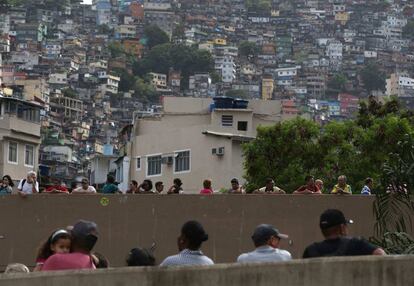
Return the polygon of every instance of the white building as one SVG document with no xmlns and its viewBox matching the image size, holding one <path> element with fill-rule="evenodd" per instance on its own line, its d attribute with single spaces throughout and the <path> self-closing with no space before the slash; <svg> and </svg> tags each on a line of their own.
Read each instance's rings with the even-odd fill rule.
<svg viewBox="0 0 414 286">
<path fill-rule="evenodd" d="M 216 56 L 215 59 L 215 70 L 218 71 L 222 78 L 222 81 L 226 83 L 232 83 L 236 78 L 236 65 L 234 59 L 234 57 L 229 55 L 224 55 L 226 56 Z"/>
<path fill-rule="evenodd" d="M 213 182 L 213 188 L 218 189 L 230 186 L 230 180 L 235 177 L 242 181 L 243 171 L 242 143 L 254 139 L 256 135 L 256 130 L 259 125 L 271 125 L 281 120 L 281 101 L 266 100 L 251 100 L 246 109 L 236 108 L 222 108 L 216 102 L 216 107 L 211 111 L 212 98 L 169 97 L 164 97 L 164 112 L 154 116 L 141 118 L 135 122 L 127 155 L 130 160 L 129 178 L 122 177 L 124 181 L 135 180 L 141 182 L 145 179 L 150 179 L 155 182 L 161 180 L 166 185 L 170 185 L 175 177 L 180 178 L 184 183 L 183 188 L 188 193 L 196 193 L 201 189 L 203 180 L 209 177 Z"/>
<path fill-rule="evenodd" d="M 409 97 L 414 97 L 414 78 L 410 78 L 405 74 L 393 73 L 386 81 L 386 92 L 387 96 Z"/>
<path fill-rule="evenodd" d="M 120 81 L 120 77 L 117 77 L 112 75 L 108 75 L 107 78 L 107 80 L 106 91 L 113 94 L 117 94 L 118 92 L 118 86 Z"/>
</svg>

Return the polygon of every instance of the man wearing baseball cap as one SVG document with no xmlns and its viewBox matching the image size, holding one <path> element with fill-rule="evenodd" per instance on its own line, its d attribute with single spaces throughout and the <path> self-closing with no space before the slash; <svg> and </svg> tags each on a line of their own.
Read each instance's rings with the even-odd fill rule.
<svg viewBox="0 0 414 286">
<path fill-rule="evenodd" d="M 96 269 L 92 259 L 91 252 L 98 239 L 98 233 L 97 226 L 94 222 L 82 220 L 79 220 L 73 227 L 71 231 L 72 239 L 72 252 L 64 254 L 55 254 L 48 258 L 43 266 L 42 271 L 66 270 L 87 269 Z"/>
<path fill-rule="evenodd" d="M 321 242 L 317 242 L 312 244 L 305 249 L 303 256 L 303 258 L 308 258 L 330 256 L 348 256 L 371 255 L 385 255 L 384 250 L 369 243 L 364 239 L 348 237 L 348 224 L 352 224 L 353 221 L 345 218 L 344 214 L 340 210 L 334 209 L 328 209 L 321 214 L 320 219 L 320 227 L 325 240 Z"/>
<path fill-rule="evenodd" d="M 291 260 L 291 255 L 288 251 L 279 249 L 278 247 L 281 239 L 285 239 L 289 237 L 288 236 L 279 232 L 279 230 L 269 224 L 262 224 L 257 226 L 252 236 L 252 239 L 256 248 L 254 251 L 247 253 L 242 254 L 237 258 L 237 262 L 241 263 L 264 262 L 271 262 Z"/>
</svg>

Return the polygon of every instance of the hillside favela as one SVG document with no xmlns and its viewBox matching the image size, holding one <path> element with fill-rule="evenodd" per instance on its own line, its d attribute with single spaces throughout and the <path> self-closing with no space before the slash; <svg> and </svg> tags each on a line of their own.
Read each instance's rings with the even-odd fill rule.
<svg viewBox="0 0 414 286">
<path fill-rule="evenodd" d="M 65 285 L 134 286 L 331 286 L 414 286 L 414 10 L 414 0 L 0 0 L 0 214 L 4 218 L 0 224 L 0 286 L 61 286 Z"/>
</svg>

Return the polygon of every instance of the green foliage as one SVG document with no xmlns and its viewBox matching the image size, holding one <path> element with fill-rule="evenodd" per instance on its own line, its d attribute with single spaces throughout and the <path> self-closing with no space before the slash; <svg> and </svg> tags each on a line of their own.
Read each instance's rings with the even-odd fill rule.
<svg viewBox="0 0 414 286">
<path fill-rule="evenodd" d="M 156 25 L 150 25 L 144 28 L 144 35 L 146 39 L 146 43 L 149 49 L 151 49 L 155 46 L 167 43 L 170 41 L 168 34 L 166 33 Z"/>
<path fill-rule="evenodd" d="M 150 82 L 149 78 L 148 77 L 144 78 L 137 77 L 133 88 L 135 92 L 134 97 L 140 100 L 141 102 L 146 103 L 157 103 L 159 100 L 159 96 L 156 91 L 155 89 Z"/>
<path fill-rule="evenodd" d="M 182 81 L 182 86 L 185 86 L 190 76 L 198 72 L 211 72 L 214 67 L 214 62 L 210 53 L 205 50 L 199 50 L 195 47 L 189 47 L 185 45 L 175 45 L 168 43 L 153 47 L 145 57 L 133 65 L 133 70 L 134 74 L 142 77 L 148 73 L 153 72 L 167 74 L 171 68 L 177 71 L 181 71 Z"/>
<path fill-rule="evenodd" d="M 108 48 L 110 52 L 112 58 L 115 58 L 120 57 L 125 55 L 125 52 L 123 47 L 121 43 L 117 41 L 114 41 L 108 44 Z"/>
<path fill-rule="evenodd" d="M 271 177 L 276 180 L 276 184 L 284 189 L 293 190 L 304 182 L 304 177 L 315 170 L 318 163 L 317 152 L 318 147 L 317 140 L 319 133 L 319 128 L 314 122 L 299 118 L 293 120 L 279 123 L 274 126 L 266 127 L 259 127 L 257 131 L 257 139 L 243 146 L 244 150 L 246 177 L 249 183 L 248 189 L 251 190 L 263 186 L 266 178 Z"/>
<path fill-rule="evenodd" d="M 328 82 L 327 84 L 328 90 L 327 92 L 334 95 L 337 95 L 338 93 L 346 91 L 346 89 L 345 87 L 348 81 L 347 77 L 343 74 L 337 74 L 331 78 Z"/>
<path fill-rule="evenodd" d="M 403 37 L 409 39 L 414 39 L 414 20 L 409 20 L 406 26 L 403 27 Z"/>
<path fill-rule="evenodd" d="M 382 240 L 374 240 L 373 242 L 378 245 L 382 247 L 388 254 L 393 255 L 410 255 L 414 254 L 414 240 L 411 236 L 404 232 L 388 232 L 383 235 Z"/>
<path fill-rule="evenodd" d="M 359 193 L 366 177 L 372 177 L 376 183 L 382 182 L 384 163 L 394 166 L 393 161 L 389 161 L 393 153 L 400 154 L 402 149 L 401 144 L 407 136 L 414 136 L 414 126 L 408 116 L 396 107 L 393 100 L 383 105 L 373 101 L 367 106 L 365 104 L 365 112 L 355 121 L 331 122 L 322 127 L 303 119 L 282 122 L 270 127 L 262 127 L 258 129 L 257 139 L 244 145 L 244 149 L 246 178 L 253 187 L 264 186 L 265 178 L 270 177 L 276 179 L 276 184 L 290 193 L 302 184 L 305 176 L 309 174 L 324 180 L 329 191 L 336 182 L 338 176 L 343 174 L 347 176 L 354 192 Z M 410 165 L 404 165 L 405 170 L 414 170 Z M 411 175 L 414 181 L 414 174 L 408 173 L 405 183 Z"/>
<path fill-rule="evenodd" d="M 245 0 L 245 5 L 248 10 L 252 12 L 265 12 L 269 13 L 271 8 L 272 2 L 271 0 Z"/>
<path fill-rule="evenodd" d="M 360 75 L 361 78 L 367 91 L 370 93 L 373 91 L 378 90 L 385 91 L 386 79 L 385 75 L 379 68 L 376 64 L 369 64 L 361 70 Z"/>
<path fill-rule="evenodd" d="M 77 98 L 77 94 L 76 91 L 71 88 L 65 88 L 67 89 L 63 89 L 62 92 L 65 97 L 73 98 Z"/>
<path fill-rule="evenodd" d="M 119 68 L 117 68 L 110 71 L 121 78 L 120 79 L 119 85 L 118 87 L 119 91 L 123 91 L 126 92 L 132 89 L 133 89 L 136 79 L 132 74 L 125 69 Z"/>
<path fill-rule="evenodd" d="M 246 57 L 253 56 L 253 57 L 257 55 L 259 51 L 259 48 L 255 43 L 247 41 L 241 41 L 239 45 L 239 54 L 242 56 Z"/>
</svg>

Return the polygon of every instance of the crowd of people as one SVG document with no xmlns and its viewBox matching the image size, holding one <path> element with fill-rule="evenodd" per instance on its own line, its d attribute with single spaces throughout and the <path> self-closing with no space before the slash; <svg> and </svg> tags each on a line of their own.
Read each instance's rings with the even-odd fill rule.
<svg viewBox="0 0 414 286">
<path fill-rule="evenodd" d="M 140 184 L 135 180 L 131 180 L 128 190 L 121 190 L 118 185 L 113 176 L 108 175 L 106 183 L 98 190 L 97 185 L 90 185 L 89 181 L 86 177 L 81 180 L 79 186 L 76 182 L 70 189 L 63 184 L 58 183 L 45 188 L 41 193 L 53 193 L 94 194 L 98 193 L 109 194 L 125 193 L 130 194 L 184 194 L 182 179 L 175 178 L 169 188 L 165 190 L 163 181 L 158 181 L 154 184 L 150 179 L 146 179 Z M 344 195 L 349 195 L 353 194 L 351 186 L 347 183 L 347 179 L 345 175 L 339 176 L 336 184 L 330 190 L 325 190 L 323 181 L 310 175 L 305 177 L 305 183 L 292 192 L 295 194 L 322 194 L 326 193 Z M 16 193 L 23 197 L 40 192 L 36 172 L 30 171 L 25 179 L 20 180 L 16 191 L 13 191 L 14 184 L 12 178 L 8 175 L 3 176 L 0 186 L 0 195 Z M 214 190 L 212 186 L 213 183 L 211 179 L 204 180 L 199 194 L 205 195 L 220 194 L 247 194 L 246 190 L 244 186 L 240 184 L 238 178 L 233 178 L 230 182 L 230 186 L 226 189 Z M 252 191 L 251 194 L 287 194 L 282 188 L 276 186 L 273 178 L 267 178 L 264 186 Z M 373 178 L 366 178 L 364 187 L 360 191 L 354 193 L 365 195 L 372 195 L 373 183 Z"/>
<path fill-rule="evenodd" d="M 70 227 L 55 230 L 40 246 L 36 257 L 36 265 L 33 271 L 75 270 L 84 269 L 108 268 L 110 264 L 103 254 L 93 252 L 94 247 L 98 240 L 99 234 L 97 224 L 91 221 L 80 220 Z M 345 218 L 344 214 L 338 209 L 328 209 L 321 214 L 319 225 L 321 231 L 325 239 L 320 242 L 316 242 L 308 246 L 303 253 L 302 258 L 308 258 L 332 256 L 385 255 L 384 250 L 362 239 L 348 236 L 348 225 L 354 222 Z M 177 241 L 178 253 L 168 257 L 158 264 L 154 255 L 155 243 L 150 249 L 140 248 L 134 248 L 130 250 L 125 261 L 126 266 L 157 266 L 213 265 L 214 261 L 203 253 L 201 249 L 204 242 L 208 241 L 209 237 L 202 224 L 196 221 L 186 221 L 182 227 Z M 270 224 L 260 224 L 255 229 L 251 237 L 255 249 L 250 252 L 240 254 L 234 262 L 240 263 L 271 262 L 278 262 L 292 260 L 292 255 L 286 250 L 280 249 L 280 241 L 289 237 Z M 7 266 L 6 273 L 29 272 L 29 270 L 25 265 L 14 263 Z"/>
</svg>

